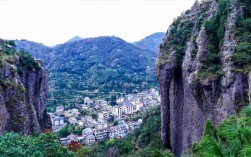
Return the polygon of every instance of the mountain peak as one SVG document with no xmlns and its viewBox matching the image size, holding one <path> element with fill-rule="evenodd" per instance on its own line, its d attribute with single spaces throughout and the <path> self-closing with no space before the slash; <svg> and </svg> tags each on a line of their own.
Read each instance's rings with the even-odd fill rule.
<svg viewBox="0 0 251 157">
<path fill-rule="evenodd" d="M 74 42 L 84 39 L 84 38 L 77 36 L 74 37 L 69 40 L 65 42 L 67 43 Z"/>
<path fill-rule="evenodd" d="M 164 39 L 165 33 L 163 32 L 157 32 L 155 33 L 150 35 L 141 40 L 134 43 L 133 44 L 139 47 L 150 50 L 157 53 L 159 46 L 162 42 L 163 37 Z"/>
</svg>

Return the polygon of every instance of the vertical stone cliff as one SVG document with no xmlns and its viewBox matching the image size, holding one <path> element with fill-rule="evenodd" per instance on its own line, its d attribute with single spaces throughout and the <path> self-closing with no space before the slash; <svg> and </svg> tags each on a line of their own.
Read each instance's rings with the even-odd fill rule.
<svg viewBox="0 0 251 157">
<path fill-rule="evenodd" d="M 251 84 L 249 70 L 242 71 L 247 67 L 239 62 L 236 48 L 239 43 L 238 36 L 239 36 L 237 22 L 239 18 L 245 18 L 245 12 L 247 9 L 245 3 L 237 0 L 209 0 L 197 3 L 189 10 L 185 12 L 175 20 L 168 30 L 159 51 L 156 67 L 161 96 L 162 140 L 165 147 L 171 149 L 176 156 L 186 153 L 186 148 L 191 148 L 193 143 L 197 142 L 202 135 L 207 120 L 211 120 L 216 126 L 224 119 L 240 110 L 245 105 L 250 103 L 250 88 Z"/>
<path fill-rule="evenodd" d="M 10 45 L 7 41 L 0 40 L 0 135 L 5 131 L 12 131 L 21 133 L 25 135 L 34 133 L 38 133 L 42 131 L 47 128 L 50 128 L 50 120 L 48 115 L 46 111 L 45 102 L 47 97 L 48 87 L 48 79 L 46 70 L 42 67 L 42 62 L 38 61 L 35 61 L 32 57 L 27 54 L 21 53 L 17 53 L 14 48 L 14 45 Z"/>
</svg>

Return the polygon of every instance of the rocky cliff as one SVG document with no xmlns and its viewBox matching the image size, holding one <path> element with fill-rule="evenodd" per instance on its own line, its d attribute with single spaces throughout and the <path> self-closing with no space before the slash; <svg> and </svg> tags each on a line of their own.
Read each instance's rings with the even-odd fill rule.
<svg viewBox="0 0 251 157">
<path fill-rule="evenodd" d="M 170 148 L 176 156 L 186 152 L 187 148 L 191 148 L 192 144 L 199 140 L 203 133 L 206 121 L 211 120 L 216 127 L 220 121 L 237 112 L 245 105 L 250 103 L 251 81 L 250 75 L 251 39 L 251 8 L 251 2 L 243 0 L 207 0 L 209 1 L 196 2 L 192 8 L 184 13 L 174 21 L 168 30 L 161 46 L 156 64 L 157 75 L 162 99 L 161 105 L 162 131 L 162 141 L 166 148 Z"/>
<path fill-rule="evenodd" d="M 47 96 L 48 88 L 47 72 L 43 67 L 41 61 L 36 61 L 28 54 L 23 52 L 19 53 L 16 52 L 14 46 L 14 42 L 6 41 L 1 39 L 0 42 L 0 135 L 5 131 L 12 131 L 21 133 L 25 135 L 34 133 L 38 133 L 46 128 L 50 128 L 50 124 L 49 117 L 47 114 L 45 106 L 45 101 Z"/>
</svg>

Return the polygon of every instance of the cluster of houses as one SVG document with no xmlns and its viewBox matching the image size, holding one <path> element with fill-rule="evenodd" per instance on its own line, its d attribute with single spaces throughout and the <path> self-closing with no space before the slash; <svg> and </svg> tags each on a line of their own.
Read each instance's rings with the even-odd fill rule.
<svg viewBox="0 0 251 157">
<path fill-rule="evenodd" d="M 107 101 L 103 100 L 91 100 L 90 98 L 86 97 L 83 104 L 77 104 L 76 108 L 65 110 L 63 106 L 58 106 L 55 113 L 50 113 L 52 124 L 52 128 L 55 133 L 64 127 L 70 125 L 78 125 L 83 128 L 81 136 L 72 134 L 66 137 L 60 139 L 62 144 L 65 145 L 69 144 L 73 140 L 86 145 L 91 145 L 97 142 L 103 141 L 115 138 L 122 138 L 137 128 L 140 128 L 142 121 L 141 117 L 133 121 L 128 120 L 127 118 L 140 112 L 144 112 L 148 107 L 158 105 L 160 101 L 159 93 L 154 89 L 135 94 L 129 94 L 124 97 L 120 97 L 116 99 L 117 105 L 113 106 L 109 105 Z M 91 114 L 81 114 L 80 110 L 84 110 Z M 97 116 L 92 116 L 94 114 Z"/>
</svg>

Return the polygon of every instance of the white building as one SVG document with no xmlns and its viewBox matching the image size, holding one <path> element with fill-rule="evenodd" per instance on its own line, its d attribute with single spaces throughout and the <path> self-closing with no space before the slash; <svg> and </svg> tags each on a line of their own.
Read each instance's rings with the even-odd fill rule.
<svg viewBox="0 0 251 157">
<path fill-rule="evenodd" d="M 70 117 L 68 120 L 71 125 L 74 125 L 79 122 L 77 120 L 75 117 Z"/>
<path fill-rule="evenodd" d="M 126 97 L 127 100 L 132 100 L 134 97 L 134 95 L 132 94 L 128 94 Z"/>
<path fill-rule="evenodd" d="M 141 111 L 144 105 L 141 101 L 136 101 L 134 105 L 136 106 L 136 111 Z"/>
<path fill-rule="evenodd" d="M 102 99 L 98 100 L 95 100 L 95 104 L 99 104 L 103 106 L 103 105 L 107 105 L 107 101 Z"/>
<path fill-rule="evenodd" d="M 98 115 L 98 119 L 103 120 L 108 120 L 109 118 L 109 113 L 106 111 L 101 111 L 103 112 L 99 112 Z"/>
<path fill-rule="evenodd" d="M 138 128 L 140 128 L 140 126 L 142 122 L 129 122 L 128 124 L 129 132 L 130 132 Z"/>
<path fill-rule="evenodd" d="M 64 106 L 58 106 L 56 109 L 56 113 L 61 114 L 62 114 L 64 110 Z"/>
<path fill-rule="evenodd" d="M 59 126 L 64 125 L 64 118 L 63 117 L 55 116 L 56 117 L 51 117 L 52 125 L 53 126 Z"/>
<path fill-rule="evenodd" d="M 97 121 L 93 119 L 86 119 L 86 121 L 85 126 L 90 128 L 94 128 L 97 123 Z"/>
<path fill-rule="evenodd" d="M 100 121 L 98 121 L 98 122 L 95 126 L 96 129 L 101 129 L 109 127 L 108 126 L 107 122 L 102 120 Z"/>
<path fill-rule="evenodd" d="M 122 106 L 113 106 L 112 108 L 112 112 L 114 116 L 118 117 L 122 117 L 123 115 Z"/>
<path fill-rule="evenodd" d="M 82 130 L 82 135 L 85 136 L 89 135 L 93 135 L 93 130 L 90 128 L 84 128 L 86 129 Z"/>
<path fill-rule="evenodd" d="M 84 137 L 80 136 L 77 136 L 73 134 L 71 134 L 65 138 L 60 138 L 60 142 L 62 145 L 67 146 L 71 141 L 75 141 L 81 144 L 84 144 Z"/>
<path fill-rule="evenodd" d="M 128 131 L 128 127 L 125 125 L 117 125 L 119 126 L 114 126 L 109 128 L 109 139 L 118 138 L 122 138 L 126 136 Z"/>
<path fill-rule="evenodd" d="M 94 135 L 87 135 L 84 139 L 84 143 L 87 145 L 92 145 L 96 142 L 95 137 Z"/>
<path fill-rule="evenodd" d="M 79 113 L 78 109 L 74 108 L 73 107 L 72 112 L 74 115 L 80 115 L 80 111 Z"/>
<path fill-rule="evenodd" d="M 68 117 L 72 117 L 80 115 L 80 111 L 79 113 L 78 109 L 74 108 L 72 109 L 67 110 L 63 113 L 65 117 L 70 118 Z"/>
<path fill-rule="evenodd" d="M 89 97 L 85 97 L 84 99 L 84 103 L 87 105 L 89 105 L 93 104 L 93 102 Z"/>
<path fill-rule="evenodd" d="M 96 138 L 96 139 L 98 142 L 103 141 L 107 139 L 108 139 L 108 128 L 103 128 L 101 129 L 96 129 L 94 130 L 94 134 Z"/>
<path fill-rule="evenodd" d="M 124 101 L 123 106 L 123 113 L 128 114 L 132 114 L 136 112 L 136 106 L 131 103 L 128 101 Z"/>
<path fill-rule="evenodd" d="M 108 113 L 112 111 L 112 106 L 107 104 L 103 104 L 102 106 L 102 110 L 105 111 L 109 112 Z"/>
<path fill-rule="evenodd" d="M 91 145 L 95 143 L 96 142 L 95 137 L 93 134 L 93 130 L 91 128 L 87 128 L 82 131 L 82 135 L 84 139 L 84 143 L 87 145 Z"/>
<path fill-rule="evenodd" d="M 122 97 L 116 99 L 117 104 L 121 104 L 126 100 Z"/>
<path fill-rule="evenodd" d="M 51 115 L 50 114 L 52 125 L 52 130 L 55 132 L 59 131 L 61 129 L 65 126 L 64 119 L 65 118 L 57 116 Z"/>
</svg>

